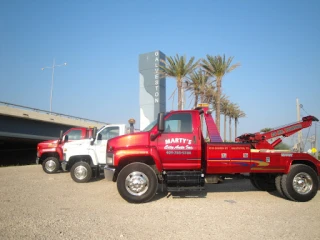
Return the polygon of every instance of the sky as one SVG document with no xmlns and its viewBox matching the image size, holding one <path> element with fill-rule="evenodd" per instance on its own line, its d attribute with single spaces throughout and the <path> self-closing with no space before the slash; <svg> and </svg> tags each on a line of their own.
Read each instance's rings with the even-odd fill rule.
<svg viewBox="0 0 320 240">
<path fill-rule="evenodd" d="M 129 118 L 135 118 L 139 127 L 139 77 L 138 62 L 139 54 L 160 50 L 168 56 L 181 55 L 198 59 L 211 55 L 224 54 L 228 57 L 234 57 L 233 63 L 240 63 L 241 66 L 225 76 L 222 83 L 223 93 L 247 115 L 239 121 L 238 134 L 257 132 L 261 129 L 268 127 L 272 128 L 297 121 L 296 98 L 303 106 L 300 116 L 314 115 L 320 118 L 319 95 L 320 91 L 320 1 L 315 0 L 301 1 L 291 0 L 275 1 L 238 0 L 158 1 L 114 1 L 108 0 L 78 1 L 2 0 L 0 10 L 0 101 L 46 110 L 50 110 L 51 69 L 40 70 L 44 67 L 51 67 L 54 59 L 57 65 L 67 62 L 67 66 L 55 67 L 52 103 L 52 111 L 84 118 L 111 123 L 127 123 Z M 167 98 L 175 90 L 176 84 L 175 79 L 167 78 Z M 167 100 L 167 111 L 177 109 L 177 103 Z M 187 92 L 186 109 L 191 109 L 193 100 Z M 315 126 L 309 132 L 304 132 L 305 138 L 315 134 Z M 320 137 L 320 123 L 316 135 Z"/>
</svg>

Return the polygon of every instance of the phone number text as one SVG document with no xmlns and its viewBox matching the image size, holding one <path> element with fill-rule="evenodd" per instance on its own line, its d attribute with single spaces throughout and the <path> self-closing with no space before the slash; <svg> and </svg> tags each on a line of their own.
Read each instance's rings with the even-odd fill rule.
<svg viewBox="0 0 320 240">
<path fill-rule="evenodd" d="M 166 151 L 166 154 L 171 155 L 173 154 L 178 155 L 182 155 L 183 154 L 187 155 L 191 155 L 191 151 Z"/>
</svg>

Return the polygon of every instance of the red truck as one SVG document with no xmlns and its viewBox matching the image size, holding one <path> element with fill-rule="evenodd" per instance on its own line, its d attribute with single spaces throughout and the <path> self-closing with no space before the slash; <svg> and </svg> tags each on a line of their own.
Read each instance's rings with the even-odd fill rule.
<svg viewBox="0 0 320 240">
<path fill-rule="evenodd" d="M 92 134 L 93 129 L 91 128 L 77 127 L 79 128 L 72 128 L 66 131 L 63 135 L 62 131 L 58 140 L 49 140 L 38 143 L 37 148 L 37 153 L 36 164 L 42 164 L 43 169 L 46 173 L 50 174 L 55 173 L 59 170 L 61 166 L 61 162 L 63 161 L 63 146 L 65 142 L 65 136 L 68 135 L 68 141 L 72 141 L 90 138 Z"/>
<path fill-rule="evenodd" d="M 205 105 L 194 110 L 172 111 L 168 113 L 159 113 L 158 119 L 151 123 L 144 131 L 117 137 L 108 141 L 107 148 L 107 158 L 104 173 L 107 180 L 117 182 L 117 188 L 120 195 L 128 202 L 137 203 L 147 202 L 153 198 L 158 188 L 158 184 L 165 184 L 168 191 L 204 190 L 205 183 L 216 183 L 216 176 L 238 176 L 249 177 L 254 186 L 261 190 L 268 191 L 278 190 L 283 197 L 290 200 L 303 202 L 311 200 L 317 193 L 319 185 L 320 162 L 310 155 L 303 153 L 296 153 L 271 149 L 258 149 L 251 141 L 230 143 L 223 142 L 211 115 L 212 111 Z M 206 132 L 211 142 L 206 142 L 202 131 L 201 119 L 205 120 Z"/>
</svg>

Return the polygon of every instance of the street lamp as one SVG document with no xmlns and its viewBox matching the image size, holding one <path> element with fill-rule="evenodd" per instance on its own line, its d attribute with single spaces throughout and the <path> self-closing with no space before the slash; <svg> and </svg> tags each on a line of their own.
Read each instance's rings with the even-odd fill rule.
<svg viewBox="0 0 320 240">
<path fill-rule="evenodd" d="M 54 75 L 54 71 L 55 67 L 66 66 L 67 64 L 68 63 L 64 63 L 60 65 L 55 65 L 55 59 L 53 59 L 53 63 L 52 67 L 44 67 L 40 70 L 43 70 L 47 68 L 52 68 L 52 81 L 51 88 L 50 103 L 50 113 L 52 110 L 52 99 L 53 91 Z"/>
</svg>

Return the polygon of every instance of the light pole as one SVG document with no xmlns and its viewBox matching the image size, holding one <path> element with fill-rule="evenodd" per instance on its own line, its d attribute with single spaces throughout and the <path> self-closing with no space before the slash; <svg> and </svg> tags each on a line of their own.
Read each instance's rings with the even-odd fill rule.
<svg viewBox="0 0 320 240">
<path fill-rule="evenodd" d="M 55 59 L 53 59 L 53 63 L 52 67 L 43 67 L 42 70 L 43 70 L 47 68 L 52 68 L 52 80 L 51 87 L 50 102 L 50 113 L 52 110 L 52 98 L 53 92 L 54 76 L 54 71 L 55 67 L 66 66 L 67 64 L 68 63 L 64 63 L 60 65 L 55 65 Z"/>
</svg>

